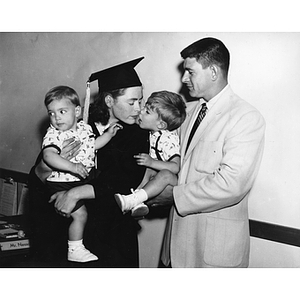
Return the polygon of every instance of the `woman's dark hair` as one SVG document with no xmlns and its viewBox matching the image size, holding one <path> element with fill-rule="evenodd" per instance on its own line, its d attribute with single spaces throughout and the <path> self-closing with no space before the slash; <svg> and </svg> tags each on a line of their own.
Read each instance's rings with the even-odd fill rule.
<svg viewBox="0 0 300 300">
<path fill-rule="evenodd" d="M 103 125 L 107 125 L 110 117 L 108 105 L 107 107 L 105 100 L 106 96 L 110 95 L 113 99 L 116 99 L 117 97 L 125 94 L 126 88 L 121 88 L 123 89 L 119 89 L 107 92 L 100 92 L 97 96 L 94 102 L 90 105 L 89 114 L 89 120 L 92 122 L 96 122 L 96 123 L 100 122 Z"/>
</svg>

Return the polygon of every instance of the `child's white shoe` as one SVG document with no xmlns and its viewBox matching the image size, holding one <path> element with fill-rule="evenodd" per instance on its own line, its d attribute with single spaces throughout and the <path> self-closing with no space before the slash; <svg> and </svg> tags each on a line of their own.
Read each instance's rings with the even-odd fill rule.
<svg viewBox="0 0 300 300">
<path fill-rule="evenodd" d="M 117 203 L 123 213 L 125 213 L 133 208 L 139 204 L 140 204 L 140 202 L 136 195 L 135 191 L 132 188 L 131 190 L 132 194 L 128 195 L 115 194 L 114 196 Z"/>
<path fill-rule="evenodd" d="M 69 261 L 80 262 L 86 262 L 98 260 L 98 258 L 97 256 L 93 254 L 82 245 L 79 246 L 75 248 L 72 248 L 68 250 L 68 259 Z"/>
<path fill-rule="evenodd" d="M 140 204 L 134 207 L 131 211 L 131 213 L 132 217 L 136 218 L 140 218 L 143 217 L 149 213 L 149 209 L 148 206 L 143 203 Z"/>
</svg>

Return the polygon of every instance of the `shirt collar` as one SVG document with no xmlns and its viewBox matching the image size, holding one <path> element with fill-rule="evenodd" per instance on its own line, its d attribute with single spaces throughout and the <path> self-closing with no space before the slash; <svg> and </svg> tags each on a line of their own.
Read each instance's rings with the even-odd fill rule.
<svg viewBox="0 0 300 300">
<path fill-rule="evenodd" d="M 163 131 L 161 130 L 157 130 L 159 131 L 151 132 L 150 130 L 150 136 L 154 136 L 157 137 L 161 135 L 162 135 Z"/>
<path fill-rule="evenodd" d="M 202 97 L 200 100 L 200 105 L 201 105 L 206 102 L 206 104 L 209 111 L 219 99 L 225 92 L 225 91 L 229 89 L 229 84 L 227 84 L 220 92 L 207 102 L 208 101 L 205 101 Z"/>
</svg>

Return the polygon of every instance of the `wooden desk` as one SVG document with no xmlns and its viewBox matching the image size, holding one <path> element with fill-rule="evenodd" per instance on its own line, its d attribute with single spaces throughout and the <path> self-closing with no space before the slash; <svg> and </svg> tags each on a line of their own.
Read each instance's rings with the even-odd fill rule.
<svg viewBox="0 0 300 300">
<path fill-rule="evenodd" d="M 30 248 L 18 248 L 12 250 L 0 251 L 0 268 L 4 267 L 25 267 L 30 266 Z M 0 221 L 5 221 L 10 224 L 16 224 L 20 225 L 20 229 L 24 230 L 26 234 L 29 234 L 28 224 L 26 216 L 22 215 L 19 215 L 15 216 L 0 216 Z M 1 243 L 2 242 L 13 242 L 15 241 L 20 242 L 25 239 L 8 239 L 0 238 Z"/>
</svg>

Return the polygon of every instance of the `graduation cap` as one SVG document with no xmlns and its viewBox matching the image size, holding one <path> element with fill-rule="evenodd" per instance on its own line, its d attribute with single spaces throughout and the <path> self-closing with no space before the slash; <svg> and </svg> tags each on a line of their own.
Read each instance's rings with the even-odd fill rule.
<svg viewBox="0 0 300 300">
<path fill-rule="evenodd" d="M 116 90 L 116 89 L 132 87 L 137 86 L 141 86 L 142 84 L 134 68 L 144 57 L 140 57 L 131 61 L 126 62 L 92 74 L 91 75 L 88 81 L 91 82 L 98 80 L 99 91 L 102 92 Z"/>
<path fill-rule="evenodd" d="M 84 108 L 83 119 L 86 123 L 88 118 L 88 112 L 90 96 L 90 91 L 89 87 L 91 82 L 98 80 L 99 92 L 105 92 L 123 88 L 126 88 L 138 86 L 143 86 L 134 68 L 144 57 L 141 57 L 118 65 L 116 65 L 111 67 L 97 72 L 92 74 L 89 78 L 87 82 L 87 90 Z"/>
</svg>

